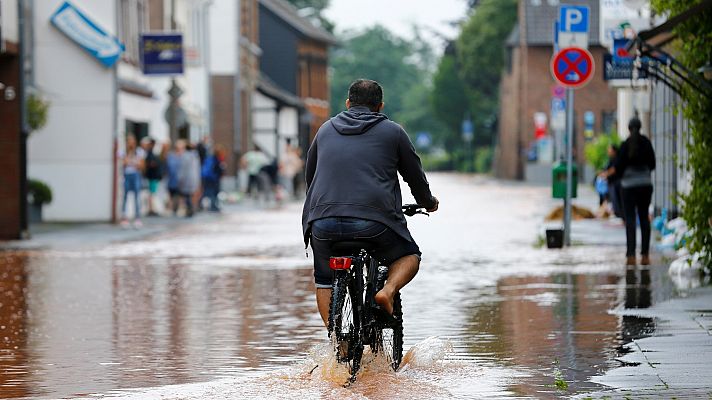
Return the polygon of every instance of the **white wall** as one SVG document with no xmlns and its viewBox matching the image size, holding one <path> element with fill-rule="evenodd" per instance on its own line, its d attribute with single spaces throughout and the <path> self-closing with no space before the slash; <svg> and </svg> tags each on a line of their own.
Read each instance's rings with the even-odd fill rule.
<svg viewBox="0 0 712 400">
<path fill-rule="evenodd" d="M 209 26 L 210 44 L 209 54 L 210 60 L 210 74 L 233 74 L 237 70 L 236 65 L 237 57 L 236 53 L 237 49 L 237 39 L 238 35 L 237 28 L 237 0 L 215 0 L 210 9 L 210 22 Z"/>
<path fill-rule="evenodd" d="M 51 102 L 47 127 L 30 135 L 28 150 L 29 177 L 46 181 L 53 190 L 53 202 L 44 208 L 44 219 L 50 221 L 109 221 L 111 216 L 112 173 L 114 114 L 115 96 L 112 70 L 105 67 L 49 23 L 50 16 L 64 2 L 61 0 L 42 0 L 35 3 L 35 71 L 36 85 Z M 116 34 L 114 1 L 98 1 L 76 0 L 72 2 L 107 32 Z"/>
<path fill-rule="evenodd" d="M 18 15 L 17 0 L 0 0 L 0 25 L 2 28 L 2 39 L 8 41 L 17 43 L 19 39 Z"/>
</svg>

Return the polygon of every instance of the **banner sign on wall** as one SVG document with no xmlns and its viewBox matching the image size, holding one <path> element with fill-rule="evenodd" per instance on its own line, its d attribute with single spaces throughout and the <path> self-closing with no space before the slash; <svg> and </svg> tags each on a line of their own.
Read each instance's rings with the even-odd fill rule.
<svg viewBox="0 0 712 400">
<path fill-rule="evenodd" d="M 183 39 L 181 33 L 150 33 L 141 35 L 140 46 L 142 72 L 147 75 L 178 75 L 183 73 L 184 65 Z"/>
<path fill-rule="evenodd" d="M 91 20 L 80 10 L 70 3 L 65 1 L 55 12 L 50 19 L 51 23 L 60 31 L 72 40 L 102 64 L 107 67 L 111 67 L 116 63 L 124 49 L 124 45 L 114 36 L 108 33 Z"/>
</svg>

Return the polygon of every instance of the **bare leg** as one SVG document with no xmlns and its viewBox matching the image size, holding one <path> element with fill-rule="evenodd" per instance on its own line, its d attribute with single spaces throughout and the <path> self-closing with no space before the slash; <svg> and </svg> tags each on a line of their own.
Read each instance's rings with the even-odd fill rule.
<svg viewBox="0 0 712 400">
<path fill-rule="evenodd" d="M 322 288 L 316 288 L 316 297 L 318 310 L 322 318 L 324 325 L 328 328 L 328 318 L 331 299 L 332 289 Z"/>
<path fill-rule="evenodd" d="M 396 260 L 390 267 L 387 281 L 383 289 L 378 292 L 375 296 L 376 302 L 381 306 L 383 310 L 389 314 L 393 314 L 393 299 L 396 294 L 418 274 L 420 259 L 415 255 L 408 255 Z"/>
</svg>

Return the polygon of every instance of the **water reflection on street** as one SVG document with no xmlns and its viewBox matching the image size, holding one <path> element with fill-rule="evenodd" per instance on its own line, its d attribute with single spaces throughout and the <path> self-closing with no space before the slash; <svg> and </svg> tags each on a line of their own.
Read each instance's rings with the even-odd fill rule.
<svg viewBox="0 0 712 400">
<path fill-rule="evenodd" d="M 418 278 L 404 290 L 405 349 L 411 349 L 401 373 L 388 372 L 378 359 L 370 361 L 354 386 L 343 388 L 345 373 L 331 360 L 325 332 L 314 306 L 311 259 L 305 258 L 300 236 L 300 205 L 229 214 L 219 221 L 201 225 L 188 225 L 153 238 L 92 248 L 0 253 L 0 398 L 102 396 L 168 398 L 395 398 L 552 397 L 599 388 L 587 378 L 619 364 L 612 359 L 620 353 L 622 344 L 654 330 L 654 320 L 612 315 L 606 311 L 618 307 L 645 308 L 670 294 L 651 291 L 651 287 L 666 287 L 666 273 L 659 268 L 627 269 L 619 262 L 622 247 L 575 247 L 561 251 L 535 247 L 538 225 L 551 203 L 547 189 L 460 175 L 433 175 L 431 185 L 441 200 L 441 210 L 430 218 L 411 218 L 408 223 L 425 256 Z M 563 393 L 554 387 L 554 371 L 559 371 L 570 387 Z"/>
</svg>

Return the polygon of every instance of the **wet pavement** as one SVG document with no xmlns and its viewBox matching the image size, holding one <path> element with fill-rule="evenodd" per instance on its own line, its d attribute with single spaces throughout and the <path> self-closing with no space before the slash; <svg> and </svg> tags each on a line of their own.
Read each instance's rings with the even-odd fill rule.
<svg viewBox="0 0 712 400">
<path fill-rule="evenodd" d="M 624 364 L 615 359 L 630 351 L 625 345 L 655 333 L 656 321 L 651 317 L 623 315 L 609 310 L 651 307 L 677 294 L 663 266 L 627 269 L 622 265 L 623 243 L 603 239 L 598 245 L 551 250 L 537 246 L 543 217 L 553 206 L 548 187 L 535 187 L 470 176 L 441 174 L 430 177 L 434 192 L 441 199 L 441 210 L 429 217 L 412 217 L 408 223 L 424 254 L 419 276 L 403 292 L 406 359 L 400 372 L 389 372 L 380 359 L 367 358 L 365 369 L 353 386 L 342 388 L 347 373 L 331 359 L 326 335 L 314 303 L 311 258 L 305 258 L 300 232 L 300 204 L 248 210 L 240 208 L 221 216 L 147 231 L 141 239 L 108 243 L 114 236 L 98 241 L 98 232 L 76 230 L 60 245 L 43 249 L 0 252 L 0 398 L 295 398 L 555 398 L 603 390 L 591 378 Z"/>
</svg>

